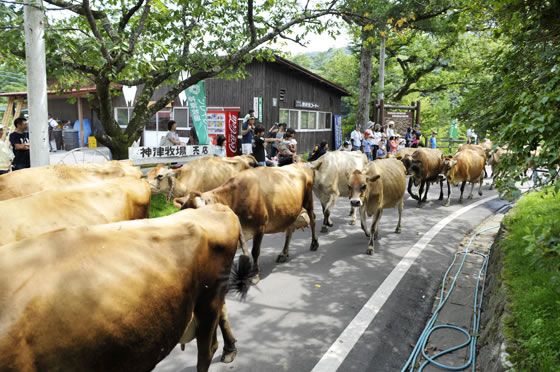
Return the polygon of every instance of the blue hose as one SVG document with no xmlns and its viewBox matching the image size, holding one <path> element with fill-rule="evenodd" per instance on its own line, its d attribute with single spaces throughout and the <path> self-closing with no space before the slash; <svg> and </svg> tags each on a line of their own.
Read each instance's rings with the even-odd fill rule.
<svg viewBox="0 0 560 372">
<path fill-rule="evenodd" d="M 470 252 L 469 249 L 474 239 L 482 233 L 490 230 L 499 228 L 499 226 L 494 226 L 477 231 L 471 238 L 463 251 L 455 253 L 453 260 L 445 274 L 442 283 L 439 303 L 432 316 L 427 323 L 407 361 L 400 372 L 413 371 L 421 358 L 425 359 L 419 366 L 418 371 L 422 371 L 426 366 L 431 365 L 444 370 L 457 371 L 466 370 L 470 365 L 475 372 L 476 362 L 476 345 L 480 324 L 480 314 L 485 282 L 482 283 L 481 294 L 479 297 L 479 289 L 480 283 L 486 272 L 488 265 L 488 255 L 478 252 Z M 472 334 L 463 328 L 450 324 L 433 326 L 438 318 L 439 314 L 452 294 L 467 257 L 470 253 L 478 255 L 483 258 L 483 262 L 478 274 L 473 303 Z M 434 332 L 441 329 L 445 329 L 458 332 L 466 336 L 465 341 L 460 344 L 451 347 L 432 355 L 428 355 L 425 350 L 430 337 Z M 464 348 L 469 346 L 469 358 L 463 365 L 457 366 L 451 366 L 438 362 L 437 359 L 454 351 Z M 460 255 L 463 256 L 458 269 L 453 279 L 446 295 L 445 294 L 445 284 L 451 270 Z"/>
</svg>

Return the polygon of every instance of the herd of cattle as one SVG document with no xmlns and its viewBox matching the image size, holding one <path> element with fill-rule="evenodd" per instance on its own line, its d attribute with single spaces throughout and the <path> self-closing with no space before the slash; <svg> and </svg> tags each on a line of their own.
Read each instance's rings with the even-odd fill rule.
<svg viewBox="0 0 560 372">
<path fill-rule="evenodd" d="M 369 240 L 367 253 L 373 254 L 375 240 L 379 238 L 378 226 L 383 210 L 397 207 L 399 215 L 396 232 L 400 232 L 407 173 L 409 194 L 422 205 L 431 183 L 440 183 L 442 201 L 444 180 L 448 181 L 448 205 L 451 185 L 461 183 L 461 201 L 466 182 L 482 185 L 488 149 L 478 145 L 465 145 L 454 157 L 444 157 L 440 151 L 424 148 L 402 150 L 397 157 L 370 162 L 359 152 L 330 151 L 316 161 L 272 168 L 258 167 L 252 155 L 229 158 L 200 158 L 174 170 L 160 164 L 144 176 L 139 169 L 126 162 L 69 166 L 60 165 L 26 169 L 0 176 L 0 371 L 79 370 L 150 370 L 176 346 L 196 338 L 198 350 L 197 371 L 207 371 L 217 347 L 217 326 L 225 338 L 222 361 L 231 362 L 236 356 L 235 340 L 226 314 L 225 293 L 232 288 L 245 295 L 251 282 L 258 282 L 260 246 L 264 235 L 285 232 L 285 244 L 277 262 L 287 261 L 292 233 L 298 228 L 311 227 L 311 251 L 319 248 L 313 209 L 313 194 L 320 200 L 323 212 L 322 233 L 332 226 L 331 212 L 339 196 L 349 197 L 351 224 L 355 224 L 359 212 L 361 226 Z M 148 219 L 151 194 L 164 193 L 182 210 L 167 217 Z M 235 265 L 234 259 L 238 246 L 243 252 Z M 250 260 L 246 241 L 253 240 Z M 373 216 L 371 227 L 367 227 L 367 216 Z M 419 186 L 418 195 L 412 189 Z"/>
</svg>

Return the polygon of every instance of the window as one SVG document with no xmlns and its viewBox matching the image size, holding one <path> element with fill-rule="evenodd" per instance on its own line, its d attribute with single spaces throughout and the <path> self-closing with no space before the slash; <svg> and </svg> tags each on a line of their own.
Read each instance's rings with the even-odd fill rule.
<svg viewBox="0 0 560 372">
<path fill-rule="evenodd" d="M 330 129 L 331 127 L 331 113 L 323 112 L 319 112 L 318 126 L 317 129 Z"/>
<path fill-rule="evenodd" d="M 295 110 L 290 110 L 290 119 L 288 124 L 290 124 L 287 126 L 294 128 L 294 129 L 299 128 L 299 112 Z"/>
<path fill-rule="evenodd" d="M 288 123 L 289 121 L 289 110 L 284 109 L 280 109 L 279 118 L 279 123 Z"/>
<path fill-rule="evenodd" d="M 115 119 L 118 123 L 121 128 L 121 129 L 125 129 L 127 126 L 132 116 L 133 108 L 134 107 L 116 107 L 114 110 L 114 117 Z"/>
<path fill-rule="evenodd" d="M 316 112 L 306 111 L 301 111 L 301 124 L 299 129 L 316 129 L 317 114 Z"/>
<path fill-rule="evenodd" d="M 187 129 L 191 126 L 190 125 L 189 111 L 187 107 L 177 107 L 173 108 L 173 118 L 177 123 L 177 128 L 180 129 Z"/>
</svg>

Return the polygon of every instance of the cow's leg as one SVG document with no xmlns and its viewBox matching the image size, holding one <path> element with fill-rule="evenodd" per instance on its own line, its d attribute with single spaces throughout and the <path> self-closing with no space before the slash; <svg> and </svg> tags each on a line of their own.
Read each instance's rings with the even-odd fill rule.
<svg viewBox="0 0 560 372">
<path fill-rule="evenodd" d="M 290 227 L 286 230 L 284 247 L 281 254 L 279 255 L 278 256 L 276 262 L 279 263 L 286 263 L 289 257 L 289 245 L 294 231 L 294 227 Z"/>
<path fill-rule="evenodd" d="M 418 196 L 414 194 L 412 190 L 413 183 L 413 179 L 412 175 L 409 179 L 407 190 L 409 194 L 414 200 L 418 200 L 419 198 Z"/>
<path fill-rule="evenodd" d="M 461 189 L 460 190 L 461 192 L 459 200 L 459 203 L 462 203 L 463 201 L 463 194 L 466 183 L 466 181 L 463 181 L 461 185 Z"/>
<path fill-rule="evenodd" d="M 482 187 L 484 180 L 485 179 L 481 177 L 480 182 L 479 180 L 479 184 L 478 195 L 481 196 L 482 196 Z"/>
<path fill-rule="evenodd" d="M 442 177 L 440 180 L 440 194 L 438 200 L 442 201 L 444 197 L 443 188 L 444 179 Z"/>
<path fill-rule="evenodd" d="M 401 231 L 401 223 L 402 213 L 404 206 L 404 201 L 402 198 L 401 200 L 397 207 L 398 207 L 398 221 L 395 233 L 400 233 Z"/>
<path fill-rule="evenodd" d="M 253 265 L 255 274 L 252 278 L 252 282 L 256 284 L 260 281 L 260 275 L 259 277 L 260 270 L 258 262 L 258 258 L 260 254 L 260 249 L 264 233 L 261 227 L 255 234 L 253 238 L 253 245 L 251 254 L 253 258 Z"/>
<path fill-rule="evenodd" d="M 360 215 L 361 227 L 364 232 L 366 236 L 366 237 L 370 237 L 370 232 L 368 231 L 367 224 L 367 219 L 366 210 L 365 206 L 361 206 L 360 209 Z"/>
<path fill-rule="evenodd" d="M 427 200 L 427 194 L 429 190 L 430 186 L 430 182 L 427 182 L 426 180 L 425 184 L 426 188 L 424 196 L 422 199 L 422 202 L 426 202 Z"/>
<path fill-rule="evenodd" d="M 328 227 L 332 227 L 333 225 L 331 218 L 331 209 L 333 208 L 336 201 L 337 195 L 335 194 L 331 194 L 323 209 L 324 217 L 323 223 L 322 227 L 321 232 L 325 233 L 328 232 Z"/>
<path fill-rule="evenodd" d="M 443 205 L 448 206 L 450 205 L 450 190 L 451 190 L 449 181 L 447 180 L 448 195 L 447 198 L 446 203 Z"/>
<path fill-rule="evenodd" d="M 224 346 L 222 355 L 221 362 L 226 363 L 230 363 L 234 360 L 237 353 L 236 344 L 235 346 L 236 340 L 231 329 L 231 326 L 228 319 L 226 306 L 225 301 L 221 310 L 219 322 L 219 326 L 224 340 Z"/>
<path fill-rule="evenodd" d="M 349 223 L 349 225 L 354 225 L 356 224 L 357 214 L 357 208 L 353 206 L 351 206 L 351 210 L 349 216 L 352 217 Z"/>
<path fill-rule="evenodd" d="M 471 182 L 471 188 L 470 192 L 468 196 L 468 199 L 472 199 L 473 197 L 473 192 L 475 184 L 475 182 Z"/>
<path fill-rule="evenodd" d="M 420 207 L 422 203 L 422 195 L 424 191 L 424 187 L 426 186 L 426 181 L 422 180 L 420 184 L 420 186 L 419 190 L 417 207 Z"/>
<path fill-rule="evenodd" d="M 216 333 L 219 319 L 220 310 L 223 305 L 223 300 L 219 305 L 209 296 L 204 296 L 202 303 L 195 308 L 195 312 L 197 320 L 197 325 L 196 334 L 198 354 L 197 367 L 197 372 L 207 372 L 211 363 L 212 358 L 218 346 L 217 343 Z"/>
<path fill-rule="evenodd" d="M 366 251 L 367 254 L 372 255 L 374 251 L 374 242 L 379 239 L 378 234 L 378 224 L 381 217 L 383 211 L 380 207 L 374 214 L 374 216 L 371 227 L 370 238 L 367 250 Z"/>
<path fill-rule="evenodd" d="M 314 212 L 313 197 L 312 189 L 309 189 L 304 199 L 303 207 L 306 211 L 308 215 L 309 219 L 309 223 L 311 230 L 312 239 L 310 247 L 310 251 L 316 251 L 319 246 L 317 235 L 316 236 L 315 223 L 316 217 Z M 289 248 L 285 247 L 287 251 L 287 249 Z M 286 243 L 289 244 L 289 241 Z M 291 234 L 290 237 L 291 240 Z"/>
</svg>

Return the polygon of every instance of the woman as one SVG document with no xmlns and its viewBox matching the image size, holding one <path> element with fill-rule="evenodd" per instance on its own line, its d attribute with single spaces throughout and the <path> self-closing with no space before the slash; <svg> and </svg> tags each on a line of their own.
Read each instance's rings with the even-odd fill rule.
<svg viewBox="0 0 560 372">
<path fill-rule="evenodd" d="M 221 134 L 217 136 L 216 141 L 216 145 L 214 149 L 214 156 L 219 157 L 226 157 L 226 149 L 225 144 L 226 138 L 225 136 Z"/>
<path fill-rule="evenodd" d="M 284 135 L 284 140 L 279 144 L 278 148 L 279 152 L 278 159 L 278 165 L 280 166 L 292 164 L 292 163 L 297 161 L 297 142 L 295 139 L 295 130 L 289 127 Z"/>
<path fill-rule="evenodd" d="M 411 143 L 411 147 L 414 148 L 418 148 L 419 144 L 419 139 L 417 133 L 413 133 L 413 135 Z"/>
<path fill-rule="evenodd" d="M 186 145 L 182 142 L 181 142 L 178 134 L 176 131 L 177 125 L 175 121 L 171 119 L 168 123 L 167 128 L 168 126 L 168 131 L 165 137 L 163 137 L 161 141 L 160 146 L 182 146 Z"/>
</svg>

